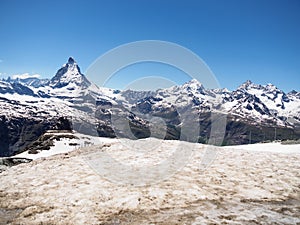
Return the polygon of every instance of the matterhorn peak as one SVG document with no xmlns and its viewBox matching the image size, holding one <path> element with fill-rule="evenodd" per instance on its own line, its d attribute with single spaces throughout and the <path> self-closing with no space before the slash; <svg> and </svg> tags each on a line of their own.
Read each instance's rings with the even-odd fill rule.
<svg viewBox="0 0 300 225">
<path fill-rule="evenodd" d="M 67 68 L 79 69 L 80 71 L 80 69 L 77 64 L 77 63 L 74 58 L 70 56 L 68 59 L 68 60 L 64 65 L 63 63 L 62 68 L 66 67 Z"/>
<path fill-rule="evenodd" d="M 65 67 L 69 70 L 73 70 L 81 74 L 80 69 L 77 63 L 74 59 L 73 57 L 69 57 L 69 58 L 66 64 L 65 64 L 61 67 Z"/>
<path fill-rule="evenodd" d="M 68 64 L 75 64 L 76 62 L 73 57 L 69 57 L 68 62 Z"/>
<path fill-rule="evenodd" d="M 73 83 L 79 86 L 86 87 L 87 87 L 91 84 L 81 72 L 79 67 L 74 59 L 75 58 L 69 57 L 68 62 L 61 67 L 57 72 L 55 76 L 51 79 L 50 86 L 54 88 L 60 88 L 66 86 L 71 83 Z"/>
</svg>

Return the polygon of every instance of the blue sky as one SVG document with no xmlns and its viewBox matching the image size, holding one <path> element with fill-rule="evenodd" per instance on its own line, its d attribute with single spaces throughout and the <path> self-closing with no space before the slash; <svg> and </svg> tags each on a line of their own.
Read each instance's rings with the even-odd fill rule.
<svg viewBox="0 0 300 225">
<path fill-rule="evenodd" d="M 0 77 L 6 77 L 10 75 L 27 73 L 32 74 L 39 74 L 43 77 L 52 77 L 60 66 L 66 62 L 69 56 L 73 56 L 77 61 L 84 72 L 92 62 L 107 51 L 125 43 L 142 40 L 162 40 L 176 43 L 189 49 L 202 58 L 214 73 L 222 87 L 226 87 L 232 90 L 248 79 L 261 84 L 272 83 L 285 91 L 300 90 L 300 0 L 237 0 L 209 0 L 205 1 L 197 0 L 174 1 L 166 0 L 134 0 L 118 1 L 112 0 L 78 1 L 4 0 L 0 0 Z M 153 75 L 163 75 L 169 79 L 175 78 L 172 74 L 177 73 L 177 83 L 185 82 L 188 77 L 179 75 L 173 68 L 169 70 L 155 65 L 150 69 L 149 64 L 125 70 L 123 75 L 108 84 L 116 89 L 140 76 Z M 144 70 L 150 71 L 148 75 Z"/>
</svg>

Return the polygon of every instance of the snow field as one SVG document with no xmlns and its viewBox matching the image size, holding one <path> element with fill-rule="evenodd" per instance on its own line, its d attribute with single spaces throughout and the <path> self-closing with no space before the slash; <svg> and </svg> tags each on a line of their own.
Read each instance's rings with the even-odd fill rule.
<svg viewBox="0 0 300 225">
<path fill-rule="evenodd" d="M 86 163 L 83 156 L 99 151 L 106 151 L 130 166 L 147 166 L 164 159 L 173 151 L 174 145 L 173 141 L 160 141 L 160 146 L 151 151 L 144 152 L 143 146 L 156 146 L 157 142 L 152 138 L 134 141 L 136 148 L 140 147 L 140 152 L 135 153 L 118 141 L 113 141 L 109 143 L 104 140 L 100 145 L 78 149 L 71 152 L 38 159 L 30 163 L 16 166 L 0 174 L 0 212 L 6 212 L 0 223 L 4 221 L 8 224 L 143 224 L 207 224 L 211 223 L 220 224 L 295 224 L 300 223 L 300 155 L 299 151 L 281 152 L 269 152 L 254 150 L 239 150 L 232 148 L 218 148 L 218 156 L 208 168 L 202 169 L 199 165 L 205 151 L 206 145 L 192 144 L 186 145 L 193 148 L 191 160 L 181 169 L 171 177 L 153 184 L 139 187 L 134 185 L 116 184 L 101 176 Z M 122 172 L 110 170 L 112 174 Z M 145 158 L 139 158 L 144 153 Z M 257 148 L 263 147 L 256 144 Z M 165 156 L 161 150 L 165 150 Z"/>
</svg>

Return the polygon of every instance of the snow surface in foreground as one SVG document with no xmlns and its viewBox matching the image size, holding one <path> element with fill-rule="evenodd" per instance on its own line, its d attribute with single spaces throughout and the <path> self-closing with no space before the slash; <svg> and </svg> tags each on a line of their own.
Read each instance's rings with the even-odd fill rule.
<svg viewBox="0 0 300 225">
<path fill-rule="evenodd" d="M 171 155 L 179 141 L 158 141 L 154 139 L 144 139 L 135 141 L 104 143 L 98 145 L 75 150 L 72 152 L 35 160 L 30 163 L 12 167 L 0 174 L 0 224 L 128 224 L 138 225 L 143 224 L 169 225 L 178 224 L 300 224 L 300 153 L 292 152 L 288 154 L 254 151 L 247 151 L 230 148 L 215 148 L 218 152 L 217 157 L 208 168 L 203 169 L 199 166 L 207 147 L 199 144 L 186 143 L 184 147 L 192 149 L 192 156 L 185 166 L 172 176 L 148 185 L 140 187 L 134 185 L 118 184 L 109 181 L 109 177 L 103 177 L 88 165 L 83 156 L 99 152 L 106 152 L 121 162 L 137 170 L 144 166 L 149 166 L 164 160 Z M 110 176 L 124 172 L 112 168 Z M 151 151 L 145 151 L 146 146 L 152 146 Z M 134 147 L 137 151 L 133 151 L 128 146 Z"/>
<path fill-rule="evenodd" d="M 288 145 L 290 144 L 284 145 L 279 142 L 275 143 L 266 143 L 252 144 L 244 145 L 230 146 L 226 146 L 222 148 L 230 149 L 234 149 L 252 151 L 266 152 L 281 153 L 288 153 L 286 154 L 293 153 L 300 153 L 300 144 Z"/>
<path fill-rule="evenodd" d="M 73 134 L 77 139 L 64 138 L 60 140 L 54 140 L 54 146 L 51 146 L 49 150 L 40 151 L 36 154 L 29 154 L 28 151 L 18 154 L 12 157 L 18 157 L 32 159 L 34 160 L 40 158 L 47 157 L 58 154 L 66 153 L 70 152 L 79 148 L 85 147 L 89 145 L 97 145 L 107 143 L 111 143 L 121 141 L 117 139 L 105 138 L 99 137 L 86 135 L 74 132 Z M 294 153 L 300 153 L 300 144 L 290 145 L 283 145 L 279 142 L 275 143 L 264 143 L 244 145 L 228 146 L 222 147 L 225 149 L 232 149 L 252 151 L 258 151 L 278 153 L 287 153 L 285 154 Z M 153 146 L 153 143 L 160 142 L 160 140 L 152 139 L 152 143 L 149 145 Z M 69 135 L 69 133 L 56 133 L 58 134 L 53 133 L 53 135 L 60 135 L 64 134 Z M 141 139 L 140 142 L 144 142 Z"/>
</svg>

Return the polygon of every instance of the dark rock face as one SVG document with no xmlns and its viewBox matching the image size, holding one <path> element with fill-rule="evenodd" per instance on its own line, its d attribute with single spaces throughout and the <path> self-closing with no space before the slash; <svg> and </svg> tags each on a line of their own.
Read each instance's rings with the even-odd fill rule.
<svg viewBox="0 0 300 225">
<path fill-rule="evenodd" d="M 15 92 L 19 94 L 24 95 L 36 96 L 33 91 L 29 88 L 18 83 L 13 83 L 12 86 Z"/>
<path fill-rule="evenodd" d="M 99 121 L 97 129 L 99 136 L 108 137 L 121 137 L 134 139 L 137 138 L 154 137 L 166 139 L 185 140 L 189 141 L 190 136 L 195 135 L 192 129 L 190 135 L 186 130 L 183 136 L 182 131 L 181 116 L 188 118 L 187 123 L 191 123 L 192 128 L 194 123 L 199 123 L 200 130 L 194 132 L 199 132 L 198 137 L 198 142 L 207 144 L 209 140 L 212 125 L 210 109 L 202 107 L 202 105 L 196 103 L 192 100 L 193 104 L 185 109 L 180 110 L 184 113 L 180 115 L 175 106 L 159 105 L 155 105 L 154 102 L 162 101 L 153 97 L 147 97 L 134 104 L 130 110 L 118 105 L 114 105 L 107 102 L 101 104 L 97 104 L 97 110 L 96 117 Z M 223 141 L 217 145 L 233 145 L 254 143 L 277 140 L 296 139 L 300 138 L 300 130 L 289 127 L 279 127 L 273 120 L 261 125 L 252 124 L 252 118 L 244 118 L 234 115 L 227 115 L 227 122 L 225 134 Z M 255 110 L 262 115 L 271 115 L 271 113 L 261 100 L 255 96 L 243 96 L 243 102 L 250 102 L 246 107 L 249 110 Z M 159 118 L 163 120 L 166 126 L 165 135 L 161 135 L 159 126 L 156 128 L 150 118 Z M 159 133 L 160 135 L 156 136 L 155 133 Z M 188 114 L 184 115 L 185 110 Z"/>
<path fill-rule="evenodd" d="M 31 159 L 21 158 L 1 158 L 0 161 L 0 165 L 3 165 L 9 167 L 17 165 L 23 163 L 27 163 L 32 161 Z"/>
<path fill-rule="evenodd" d="M 112 107 L 112 103 L 109 101 L 105 99 L 97 99 L 96 102 L 96 106 L 108 107 L 108 108 Z"/>
<path fill-rule="evenodd" d="M 224 140 L 224 145 L 252 144 L 262 142 L 268 142 L 276 140 L 281 140 L 296 139 L 296 140 L 300 138 L 300 131 L 292 128 L 286 127 L 277 127 L 276 125 L 270 126 L 263 125 L 259 126 L 255 125 L 252 125 L 246 121 L 241 120 L 237 121 L 232 115 L 229 116 L 226 128 L 226 134 Z"/>
<path fill-rule="evenodd" d="M 71 57 L 69 57 L 68 62 L 68 64 L 74 64 L 75 62 L 75 60 Z"/>
<path fill-rule="evenodd" d="M 179 114 L 174 106 L 162 107 L 152 107 L 153 101 L 158 102 L 162 100 L 161 98 L 146 97 L 135 104 L 130 110 L 120 105 L 104 104 L 98 104 L 97 106 L 96 117 L 99 121 L 97 128 L 98 134 L 100 136 L 113 138 L 114 137 L 134 139 L 153 137 L 171 140 L 179 140 L 180 138 L 181 131 Z M 158 121 L 153 121 L 153 119 Z"/>
<path fill-rule="evenodd" d="M 11 156 L 23 151 L 26 147 L 36 140 L 44 133 L 49 129 L 66 130 L 71 130 L 72 128 L 70 123 L 67 118 L 62 117 L 42 120 L 36 120 L 32 118 L 7 118 L 4 116 L 0 116 L 0 157 Z"/>
<path fill-rule="evenodd" d="M 149 127 L 148 122 L 138 117 L 133 113 L 124 107 L 120 105 L 114 105 L 106 103 L 104 104 L 98 104 L 95 116 L 99 121 L 97 127 L 97 131 L 99 136 L 106 137 L 111 137 L 111 138 L 115 137 L 135 139 L 138 138 L 145 138 L 150 136 Z"/>
<path fill-rule="evenodd" d="M 8 168 L 14 166 L 15 166 L 22 163 L 28 163 L 32 161 L 31 159 L 21 158 L 0 158 L 0 173 L 4 171 Z"/>
</svg>

